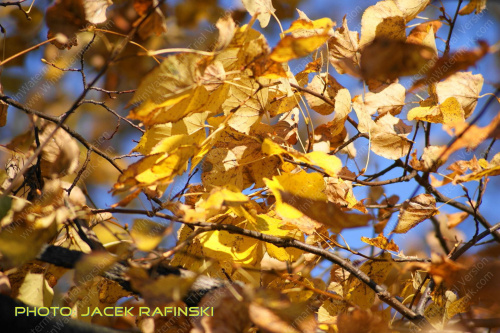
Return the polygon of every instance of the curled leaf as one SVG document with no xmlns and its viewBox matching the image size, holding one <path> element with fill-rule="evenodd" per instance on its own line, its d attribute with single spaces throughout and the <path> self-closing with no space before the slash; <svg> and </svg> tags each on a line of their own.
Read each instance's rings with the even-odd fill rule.
<svg viewBox="0 0 500 333">
<path fill-rule="evenodd" d="M 421 194 L 409 200 L 405 201 L 400 209 L 400 212 L 397 226 L 395 228 L 391 233 L 405 233 L 416 226 L 423 221 L 434 215 L 438 214 L 438 210 L 436 208 L 436 203 L 435 199 L 432 195 L 428 194 Z"/>
</svg>

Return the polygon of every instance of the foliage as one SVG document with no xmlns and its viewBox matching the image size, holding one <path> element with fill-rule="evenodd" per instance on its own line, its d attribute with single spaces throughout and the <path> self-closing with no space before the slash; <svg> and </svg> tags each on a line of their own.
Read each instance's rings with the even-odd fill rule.
<svg viewBox="0 0 500 333">
<path fill-rule="evenodd" d="M 473 67 L 489 54 L 498 53 L 498 43 L 492 46 L 482 40 L 466 49 L 451 49 L 458 17 L 474 19 L 486 11 L 486 0 L 459 1 L 456 9 L 426 0 L 384 0 L 363 10 L 360 29 L 352 29 L 351 17 L 344 16 L 340 25 L 328 17 L 309 19 L 298 1 L 243 0 L 240 7 L 228 9 L 214 1 L 189 0 L 175 4 L 164 1 L 56 0 L 49 8 L 25 7 L 23 1 L 3 2 L 2 28 L 7 30 L 3 51 L 0 117 L 3 169 L 0 173 L 0 293 L 9 297 L 0 299 L 3 316 L 13 316 L 12 299 L 39 308 L 57 306 L 70 308 L 72 320 L 65 329 L 98 331 L 97 324 L 114 329 L 138 329 L 147 332 L 377 332 L 457 329 L 467 331 L 477 326 L 500 327 L 500 296 L 494 282 L 500 272 L 498 259 L 499 224 L 492 225 L 481 212 L 485 195 L 495 196 L 487 183 L 500 173 L 500 153 L 494 153 L 500 125 L 498 82 L 489 82 Z M 139 306 L 153 308 L 213 307 L 213 316 L 181 317 L 161 310 L 152 315 L 139 312 Z M 397 233 L 415 237 L 426 224 L 433 227 L 426 237 L 430 252 L 415 248 Z M 128 317 L 85 316 L 89 310 L 95 314 L 120 306 L 135 307 Z M 444 186 L 463 193 L 450 199 Z M 413 192 L 400 190 L 402 184 L 418 186 Z M 27 324 L 11 318 L 15 330 Z M 363 89 L 351 88 L 349 81 L 356 80 Z M 32 77 L 19 75 L 19 65 Z M 355 161 L 361 158 L 366 164 L 361 169 Z M 37 45 L 38 33 L 47 34 Z M 496 92 L 484 94 L 492 85 Z"/>
</svg>

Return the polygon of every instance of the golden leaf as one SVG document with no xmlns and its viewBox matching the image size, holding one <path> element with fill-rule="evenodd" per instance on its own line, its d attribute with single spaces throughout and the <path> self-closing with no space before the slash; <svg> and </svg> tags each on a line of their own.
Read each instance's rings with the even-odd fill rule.
<svg viewBox="0 0 500 333">
<path fill-rule="evenodd" d="M 482 12 L 486 7 L 486 1 L 488 0 L 469 0 L 469 3 L 460 10 L 459 13 L 461 15 L 466 15 L 470 14 L 475 11 L 475 14 L 478 14 Z"/>
<path fill-rule="evenodd" d="M 421 194 L 409 200 L 405 201 L 400 209 L 400 212 L 397 226 L 395 228 L 391 233 L 405 233 L 423 221 L 434 215 L 438 214 L 438 210 L 436 208 L 436 203 L 435 199 L 432 195 L 428 194 Z"/>
<path fill-rule="evenodd" d="M 317 49 L 326 42 L 329 38 L 329 34 L 324 34 L 320 35 L 315 35 L 307 37 L 294 37 L 289 35 L 284 37 L 273 50 L 270 55 L 271 59 L 277 62 L 285 62 L 290 60 L 307 56 L 310 53 Z"/>
<path fill-rule="evenodd" d="M 472 75 L 472 72 L 457 72 L 443 81 L 436 84 L 436 92 L 439 103 L 444 103 L 448 98 L 453 97 L 459 102 L 465 114 L 466 119 L 471 115 L 475 108 L 483 85 L 484 79 L 481 74 Z"/>
<path fill-rule="evenodd" d="M 364 12 L 361 21 L 361 34 L 360 45 L 364 46 L 376 39 L 386 39 L 396 41 L 402 41 L 406 38 L 404 13 L 400 10 L 395 2 L 391 1 L 379 1 L 374 5 L 367 8 Z"/>
<path fill-rule="evenodd" d="M 369 309 L 375 300 L 375 292 L 365 284 L 352 275 L 350 275 L 346 283 L 348 293 L 346 297 L 346 300 L 357 305 L 362 309 Z M 369 276 L 376 284 L 383 284 L 389 274 L 392 265 L 390 253 L 385 252 L 377 258 L 388 260 L 386 261 L 366 261 L 360 268 L 360 270 Z"/>
<path fill-rule="evenodd" d="M 142 251 L 150 251 L 156 248 L 160 243 L 163 239 L 167 227 L 149 220 L 143 219 L 135 219 L 130 235 L 131 235 L 137 248 Z"/>
<path fill-rule="evenodd" d="M 373 238 L 361 237 L 361 241 L 362 241 L 368 244 L 384 250 L 399 252 L 399 247 L 395 244 L 393 240 L 389 241 L 386 237 L 383 236 L 383 234 L 379 234 L 376 238 Z"/>
</svg>

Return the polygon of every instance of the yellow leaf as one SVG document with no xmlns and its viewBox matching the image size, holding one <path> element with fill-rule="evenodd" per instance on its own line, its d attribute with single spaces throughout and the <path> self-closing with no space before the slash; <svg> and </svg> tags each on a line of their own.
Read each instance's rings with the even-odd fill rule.
<svg viewBox="0 0 500 333">
<path fill-rule="evenodd" d="M 393 233 L 405 233 L 423 221 L 434 215 L 438 214 L 438 210 L 436 208 L 436 203 L 435 199 L 432 195 L 428 194 L 421 194 L 409 200 L 405 201 L 400 209 L 398 224 L 392 232 Z"/>
<path fill-rule="evenodd" d="M 423 107 L 416 107 L 412 109 L 408 112 L 407 119 L 411 121 L 414 120 L 418 120 L 425 121 L 433 123 L 440 123 L 442 120 L 442 116 L 441 114 L 438 106 L 425 106 Z"/>
<path fill-rule="evenodd" d="M 19 289 L 19 292 L 17 298 L 20 301 L 31 306 L 40 307 L 49 307 L 52 305 L 52 301 L 54 293 L 52 288 L 48 282 L 45 278 L 45 274 L 41 273 L 28 272 L 24 278 L 23 282 Z"/>
<path fill-rule="evenodd" d="M 492 159 L 490 163 L 487 162 L 483 159 L 479 160 L 479 164 L 482 170 L 475 171 L 469 174 L 457 177 L 452 181 L 455 183 L 460 183 L 469 181 L 474 180 L 479 180 L 484 177 L 500 175 L 500 153 L 497 153 Z"/>
<path fill-rule="evenodd" d="M 168 57 L 143 80 L 129 104 L 136 106 L 130 113 L 129 118 L 140 120 L 149 125 L 161 123 L 175 122 L 192 113 L 207 111 L 216 113 L 227 96 L 228 88 L 225 84 L 210 92 L 200 83 L 210 59 L 210 57 L 187 53 Z"/>
<path fill-rule="evenodd" d="M 350 303 L 343 300 L 328 298 L 323 303 L 318 310 L 318 322 L 326 324 L 334 324 L 339 314 L 347 312 Z"/>
<path fill-rule="evenodd" d="M 279 277 L 270 282 L 266 287 L 270 289 L 278 289 L 282 293 L 288 296 L 291 302 L 296 303 L 306 302 L 314 295 L 314 291 L 306 288 L 307 287 L 314 288 L 314 284 L 306 278 L 300 275 L 300 271 L 298 274 L 291 274 L 287 276 Z"/>
<path fill-rule="evenodd" d="M 166 227 L 160 224 L 144 219 L 135 219 L 130 235 L 131 235 L 137 248 L 142 251 L 150 251 L 156 248 L 160 243 L 163 239 L 165 233 Z"/>
<path fill-rule="evenodd" d="M 281 220 L 273 218 L 267 215 L 259 214 L 256 221 L 256 230 L 262 233 L 279 237 L 288 237 L 296 239 L 300 241 L 304 241 L 304 236 L 300 231 L 283 229 L 284 224 Z M 295 248 L 282 248 L 266 242 L 264 242 L 267 252 L 271 257 L 281 261 L 292 262 L 296 261 L 303 253 L 303 251 Z"/>
<path fill-rule="evenodd" d="M 118 258 L 107 252 L 92 252 L 84 256 L 76 263 L 75 268 L 75 273 L 73 279 L 77 285 L 83 285 L 91 280 L 95 277 L 99 275 L 110 267 L 117 261 Z"/>
<path fill-rule="evenodd" d="M 132 190 L 144 188 L 155 189 L 159 186 L 168 185 L 176 175 L 181 174 L 186 170 L 188 161 L 197 153 L 198 149 L 192 137 L 185 134 L 180 135 L 176 135 L 163 139 L 154 146 L 151 150 L 152 154 L 145 157 L 129 166 L 119 177 L 118 182 L 114 185 L 113 194 L 127 190 Z"/>
<path fill-rule="evenodd" d="M 53 206 L 49 206 L 42 210 L 40 206 L 31 204 L 23 199 L 16 198 L 12 200 L 10 209 L 1 220 L 2 224 L 0 231 L 0 252 L 9 263 L 18 266 L 36 257 L 42 247 L 57 234 L 59 228 L 57 214 Z"/>
<path fill-rule="evenodd" d="M 404 14 L 393 1 L 379 1 L 374 5 L 367 8 L 364 12 L 361 21 L 361 34 L 360 45 L 363 46 L 371 42 L 376 38 L 382 38 L 397 41 L 404 40 L 406 36 Z"/>
<path fill-rule="evenodd" d="M 318 19 L 313 21 L 302 18 L 300 19 L 293 21 L 289 29 L 283 32 L 284 33 L 296 32 L 303 30 L 313 30 L 315 29 L 328 30 L 336 24 L 329 18 L 324 18 Z"/>
<path fill-rule="evenodd" d="M 229 186 L 226 188 L 222 188 L 218 187 L 213 189 L 210 193 L 208 198 L 202 206 L 206 209 L 214 209 L 218 210 L 224 205 L 235 205 L 242 204 L 248 201 L 248 197 L 242 193 L 236 188 L 233 186 Z"/>
<path fill-rule="evenodd" d="M 323 44 L 329 39 L 328 33 L 323 35 L 316 35 L 308 37 L 301 37 L 285 36 L 278 44 L 273 50 L 270 55 L 271 59 L 277 62 L 285 62 L 294 59 L 304 57 L 318 48 Z"/>
<path fill-rule="evenodd" d="M 350 275 L 346 284 L 349 286 L 349 293 L 345 299 L 357 305 L 363 309 L 367 309 L 371 307 L 375 299 L 375 292 L 366 285 L 360 281 L 354 276 Z M 366 261 L 360 268 L 360 270 L 369 276 L 376 284 L 383 284 L 389 274 L 392 265 L 390 253 L 385 252 L 377 258 L 388 260 L 386 261 Z"/>
<path fill-rule="evenodd" d="M 335 156 L 327 154 L 323 152 L 317 151 L 306 154 L 303 154 L 294 150 L 287 150 L 271 140 L 266 138 L 262 144 L 262 152 L 268 155 L 289 155 L 293 157 L 294 161 L 298 162 L 302 162 L 322 168 L 325 172 L 331 176 L 335 176 L 342 169 L 342 165 L 340 159 Z"/>
<path fill-rule="evenodd" d="M 444 80 L 436 84 L 436 92 L 439 103 L 444 103 L 448 98 L 453 97 L 459 102 L 465 114 L 465 118 L 468 118 L 473 112 L 476 106 L 484 81 L 483 75 L 479 74 L 474 75 L 470 72 L 457 72 Z"/>
<path fill-rule="evenodd" d="M 446 314 L 447 318 L 452 319 L 456 314 L 468 312 L 469 310 L 472 302 L 471 297 L 466 296 L 459 299 L 449 303 L 446 308 Z"/>
<path fill-rule="evenodd" d="M 382 233 L 375 238 L 373 238 L 361 237 L 361 241 L 362 241 L 368 244 L 384 250 L 394 251 L 395 252 L 399 252 L 399 247 L 395 244 L 393 240 L 389 241 L 386 237 L 384 237 Z"/>
<path fill-rule="evenodd" d="M 294 224 L 306 216 L 313 220 L 306 226 L 295 224 L 304 232 L 309 233 L 322 224 L 331 228 L 335 232 L 339 232 L 344 228 L 349 228 L 363 226 L 372 218 L 368 215 L 352 214 L 343 212 L 337 205 L 328 201 L 324 192 L 325 188 L 325 182 L 322 176 L 317 173 L 307 173 L 302 171 L 296 174 L 284 174 L 281 176 L 273 177 L 273 180 L 266 180 L 266 184 L 273 193 L 276 198 L 276 212 L 284 219 Z"/>
<path fill-rule="evenodd" d="M 441 104 L 440 104 L 439 108 L 442 114 L 443 119 L 442 122 L 444 124 L 453 123 L 457 122 L 464 121 L 464 111 L 459 103 L 455 97 L 449 97 Z"/>
<path fill-rule="evenodd" d="M 226 231 L 211 231 L 200 235 L 199 240 L 203 247 L 203 253 L 208 257 L 216 259 L 222 262 L 228 260 L 237 264 L 254 265 L 262 260 L 262 248 L 260 242 L 254 239 L 244 236 L 230 233 Z"/>
</svg>

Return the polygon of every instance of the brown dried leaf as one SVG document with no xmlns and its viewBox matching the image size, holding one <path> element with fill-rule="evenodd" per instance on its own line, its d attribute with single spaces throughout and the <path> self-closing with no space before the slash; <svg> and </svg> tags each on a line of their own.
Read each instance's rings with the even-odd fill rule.
<svg viewBox="0 0 500 333">
<path fill-rule="evenodd" d="M 469 0 L 469 3 L 460 10 L 459 13 L 461 15 L 466 15 L 471 14 L 474 10 L 476 15 L 482 12 L 486 7 L 486 1 L 488 0 Z"/>
<path fill-rule="evenodd" d="M 219 35 L 216 48 L 214 48 L 218 51 L 225 49 L 231 42 L 235 34 L 236 28 L 236 24 L 231 16 L 227 16 L 222 18 L 217 21 L 216 26 L 219 31 Z"/>
<path fill-rule="evenodd" d="M 450 214 L 446 214 L 447 218 L 448 218 L 447 225 L 449 229 L 450 229 L 454 228 L 465 220 L 469 215 L 468 213 L 464 212 L 458 212 L 456 213 Z"/>
<path fill-rule="evenodd" d="M 273 6 L 271 0 L 242 0 L 244 6 L 251 16 L 257 15 L 257 19 L 259 20 L 261 28 L 265 28 L 268 24 L 271 16 L 276 10 Z"/>
<path fill-rule="evenodd" d="M 139 28 L 138 33 L 141 39 L 146 39 L 153 34 L 158 36 L 166 32 L 167 30 L 165 18 L 158 4 L 158 0 L 134 0 L 134 7 L 138 13 L 141 17 L 134 22 L 133 25 L 134 27 L 138 26 L 140 22 L 142 22 Z M 154 5 L 157 8 L 144 20 L 143 18 L 149 11 Z"/>
<path fill-rule="evenodd" d="M 98 24 L 106 21 L 106 8 L 114 3 L 110 0 L 83 0 L 83 4 L 87 21 L 93 24 Z"/>
<path fill-rule="evenodd" d="M 429 5 L 430 0 L 389 0 L 396 4 L 396 6 L 402 11 L 405 22 L 409 22 L 413 19 Z"/>
<path fill-rule="evenodd" d="M 349 31 L 346 16 L 343 19 L 342 27 L 337 28 L 333 36 L 328 42 L 329 57 L 329 61 L 339 74 L 343 74 L 346 73 L 353 76 L 358 77 L 360 76 L 360 64 L 359 41 L 359 33 L 355 31 Z"/>
<path fill-rule="evenodd" d="M 438 82 L 460 71 L 465 70 L 474 65 L 488 53 L 489 49 L 487 42 L 480 40 L 478 41 L 479 47 L 472 50 L 460 50 L 454 53 L 445 55 L 434 62 L 433 66 L 429 68 L 425 68 L 426 70 L 425 76 L 415 82 L 409 91 L 413 91 L 422 85 L 428 85 L 432 83 Z"/>
<path fill-rule="evenodd" d="M 75 140 L 65 131 L 59 128 L 48 144 L 46 144 L 42 150 L 41 157 L 41 165 L 42 175 L 47 178 L 61 178 L 67 175 L 73 174 L 76 170 L 78 166 L 80 152 L 79 147 Z M 52 123 L 44 121 L 40 121 L 41 127 L 39 137 L 40 142 L 46 141 L 48 137 L 54 130 L 56 126 Z M 32 150 L 36 150 L 36 146 L 32 146 Z"/>
<path fill-rule="evenodd" d="M 436 203 L 435 199 L 432 195 L 428 194 L 421 194 L 409 200 L 405 201 L 400 209 L 400 212 L 397 226 L 395 228 L 391 233 L 405 233 L 417 225 L 421 222 L 432 216 L 437 214 Z"/>
<path fill-rule="evenodd" d="M 334 106 L 317 97 L 310 94 L 306 94 L 306 98 L 310 107 L 317 112 L 323 115 L 327 115 L 332 113 L 335 110 L 339 117 L 345 116 L 350 112 L 351 102 L 351 96 L 348 90 L 341 85 L 330 75 L 316 75 L 308 86 L 308 88 L 319 94 L 323 95 L 334 103 Z"/>
<path fill-rule="evenodd" d="M 378 115 L 383 115 L 388 112 L 393 115 L 396 115 L 400 113 L 405 104 L 405 87 L 398 83 L 394 83 L 389 85 L 384 85 L 374 90 L 365 94 L 365 107 L 370 115 L 374 115 L 378 111 Z"/>
<path fill-rule="evenodd" d="M 472 114 L 477 104 L 478 98 L 482 88 L 484 80 L 483 76 L 479 74 L 474 75 L 470 72 L 457 72 L 443 81 L 436 84 L 436 92 L 439 103 L 444 103 L 444 101 L 450 97 L 454 97 L 460 104 L 465 114 L 466 119 Z"/>
<path fill-rule="evenodd" d="M 439 21 L 431 21 L 420 24 L 413 29 L 408 36 L 406 42 L 412 44 L 423 45 L 433 49 L 436 56 L 438 55 L 436 44 L 435 42 L 436 34 L 439 29 L 443 24 Z"/>
<path fill-rule="evenodd" d="M 361 34 L 360 45 L 363 47 L 376 39 L 385 39 L 395 41 L 404 41 L 406 36 L 405 29 L 405 24 L 404 13 L 400 10 L 395 2 L 389 1 L 379 1 L 374 5 L 367 8 L 364 12 L 361 21 Z"/>
<path fill-rule="evenodd" d="M 500 138 L 500 112 L 496 117 L 492 119 L 489 125 L 483 127 L 479 127 L 475 125 L 470 126 L 466 121 L 448 125 L 447 128 L 449 134 L 459 138 L 449 147 L 443 147 L 442 158 L 445 162 L 453 152 L 463 148 L 470 149 L 474 149 L 485 140 L 489 138 Z"/>
<path fill-rule="evenodd" d="M 373 42 L 365 46 L 361 52 L 361 67 L 362 75 L 365 81 L 376 80 L 384 82 L 388 81 L 392 82 L 399 77 L 418 74 L 427 69 L 428 63 L 434 58 L 435 54 L 433 49 L 427 46 L 414 44 L 399 40 L 391 39 L 375 39 Z"/>
<path fill-rule="evenodd" d="M 406 138 L 412 128 L 403 123 L 402 120 L 395 117 L 388 113 L 384 115 L 375 122 L 371 118 L 360 96 L 356 96 L 353 100 L 353 107 L 359 120 L 358 129 L 362 132 L 369 133 L 370 145 L 371 150 L 378 155 L 390 159 L 396 160 L 409 153 L 410 146 L 410 141 Z"/>
<path fill-rule="evenodd" d="M 68 49 L 77 44 L 76 37 L 76 32 L 85 26 L 86 20 L 86 15 L 83 0 L 57 0 L 54 5 L 49 7 L 46 12 L 46 21 L 49 29 L 48 34 L 48 38 L 57 37 L 56 41 L 51 42 L 60 49 L 68 48 Z"/>
</svg>

